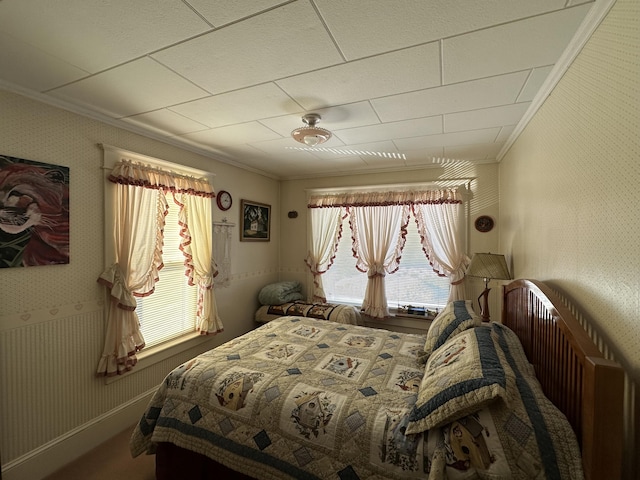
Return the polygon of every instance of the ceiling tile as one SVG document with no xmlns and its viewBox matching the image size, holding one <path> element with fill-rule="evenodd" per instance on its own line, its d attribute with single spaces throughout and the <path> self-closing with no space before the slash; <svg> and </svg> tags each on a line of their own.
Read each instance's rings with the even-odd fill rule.
<svg viewBox="0 0 640 480">
<path fill-rule="evenodd" d="M 314 150 L 294 140 L 289 136 L 273 140 L 251 143 L 252 147 L 264 152 L 276 155 L 288 155 L 295 156 L 296 154 L 312 152 Z M 321 145 L 318 149 L 333 148 L 341 148 L 344 146 L 337 138 L 333 137 L 331 139 Z"/>
<path fill-rule="evenodd" d="M 319 161 L 316 157 L 313 162 L 313 166 L 309 165 L 305 165 L 307 169 L 316 168 L 318 172 L 324 172 L 324 174 L 335 174 L 338 172 L 347 172 L 355 170 L 360 170 L 369 168 L 366 162 L 360 156 L 345 156 L 341 157 L 328 157 Z"/>
<path fill-rule="evenodd" d="M 369 156 L 365 157 L 362 157 L 362 161 L 369 167 L 391 169 L 395 170 L 400 169 L 407 166 L 406 165 L 405 161 L 402 159 L 383 157 L 376 156 L 376 157 Z"/>
<path fill-rule="evenodd" d="M 439 39 L 546 12 L 559 9 L 564 7 L 564 0 L 508 0 L 473 2 L 466 0 L 404 0 L 400 3 L 381 0 L 314 0 L 320 12 L 342 51 L 348 60 L 360 58 L 433 41 Z"/>
<path fill-rule="evenodd" d="M 383 167 L 387 168 L 392 167 L 401 167 L 405 166 L 405 159 L 394 143 L 391 141 L 382 141 L 380 142 L 375 142 L 365 143 L 354 146 L 358 152 L 362 152 L 359 156 L 366 165 L 378 167 Z"/>
<path fill-rule="evenodd" d="M 378 141 L 347 146 L 323 149 L 322 147 L 313 149 L 312 153 L 320 159 L 324 159 L 357 156 L 361 158 L 366 162 L 369 157 L 388 158 L 402 158 L 401 153 L 392 141 Z"/>
<path fill-rule="evenodd" d="M 474 144 L 489 143 L 493 142 L 501 128 L 486 129 L 463 132 L 448 133 L 403 139 L 393 141 L 403 153 L 406 150 L 414 150 L 440 146 L 444 147 L 462 145 L 469 145 Z"/>
<path fill-rule="evenodd" d="M 0 1 L 0 30 L 56 58 L 62 59 L 88 72 L 95 73 L 209 30 L 210 26 L 183 2 L 163 1 L 160 9 L 157 0 L 138 0 L 134 2 L 127 0 L 66 0 L 62 3 L 45 0 Z M 28 18 L 28 29 L 20 22 L 17 18 Z"/>
<path fill-rule="evenodd" d="M 201 99 L 172 107 L 171 110 L 213 128 L 228 125 L 247 122 L 251 120 L 279 116 L 285 114 L 300 114 L 301 108 L 272 83 L 270 83 Z"/>
<path fill-rule="evenodd" d="M 509 137 L 513 132 L 516 126 L 514 125 L 510 125 L 512 126 L 508 126 L 502 127 L 500 132 L 497 137 L 496 136 L 495 142 L 500 143 L 504 143 Z"/>
<path fill-rule="evenodd" d="M 240 152 L 234 151 L 234 158 L 242 158 L 242 164 L 261 172 L 267 172 L 276 175 L 280 172 L 285 171 L 288 177 L 315 175 L 323 175 L 327 168 L 311 156 L 307 158 L 300 156 L 288 158 L 281 157 L 277 159 L 270 158 L 263 154 L 251 155 L 244 150 Z"/>
<path fill-rule="evenodd" d="M 519 72 L 511 74 L 434 88 L 378 99 L 372 100 L 372 104 L 383 122 L 391 122 L 395 121 L 477 109 L 513 103 L 521 89 L 527 77 L 527 72 Z"/>
<path fill-rule="evenodd" d="M 444 150 L 443 147 L 429 147 L 413 150 L 403 150 L 403 155 L 404 153 L 406 158 L 405 163 L 409 166 L 424 165 L 433 164 L 433 158 L 442 158 Z"/>
<path fill-rule="evenodd" d="M 217 27 L 233 22 L 284 3 L 288 3 L 289 0 L 253 0 L 249 1 L 227 0 L 217 0 L 213 2 L 210 0 L 189 0 L 189 4 L 194 8 L 209 22 Z"/>
<path fill-rule="evenodd" d="M 386 96 L 402 92 L 422 89 L 440 85 L 440 55 L 438 43 L 431 44 L 404 50 L 376 57 L 352 62 L 276 81 L 278 85 L 307 110 L 355 102 L 371 98 Z"/>
<path fill-rule="evenodd" d="M 495 159 L 503 145 L 503 143 L 488 143 L 484 144 L 474 144 L 459 146 L 452 146 L 444 147 L 444 157 L 453 159 L 462 160 L 473 161 L 486 159 L 488 158 Z"/>
<path fill-rule="evenodd" d="M 162 109 L 121 119 L 124 121 L 142 127 L 148 127 L 160 132 L 171 135 L 178 135 L 208 129 L 206 125 L 201 124 L 167 109 Z"/>
<path fill-rule="evenodd" d="M 38 92 L 42 92 L 57 86 L 71 82 L 86 76 L 88 73 L 75 66 L 46 53 L 22 41 L 12 37 L 5 33 L 0 31 L 0 69 L 3 80 Z"/>
<path fill-rule="evenodd" d="M 260 120 L 260 123 L 284 137 L 286 136 L 290 136 L 293 130 L 304 125 L 302 118 L 305 112 L 301 111 L 295 114 L 273 117 Z M 327 128 L 322 121 L 323 124 L 318 126 Z"/>
<path fill-rule="evenodd" d="M 321 121 L 322 125 L 331 130 L 337 130 L 375 124 L 379 123 L 379 119 L 376 113 L 368 101 L 362 101 L 353 103 L 334 106 L 327 108 L 321 108 L 313 111 L 321 115 L 322 119 Z"/>
<path fill-rule="evenodd" d="M 528 108 L 530 104 L 530 102 L 487 108 L 478 110 L 448 114 L 444 115 L 444 132 L 452 132 L 478 129 L 497 126 L 510 125 L 516 125 L 520 120 Z"/>
<path fill-rule="evenodd" d="M 523 89 L 518 98 L 517 102 L 525 102 L 533 100 L 543 84 L 553 69 L 554 68 L 551 66 L 534 69 L 527 80 Z"/>
<path fill-rule="evenodd" d="M 268 171 L 268 169 L 263 167 L 269 163 L 269 157 L 263 152 L 261 152 L 247 145 L 243 144 L 241 145 L 234 145 L 220 146 L 219 149 L 227 158 L 236 159 L 241 158 L 242 162 L 241 165 L 256 168 L 262 171 Z M 274 169 L 273 172 L 277 171 L 277 165 L 274 165 Z M 238 162 L 230 162 L 233 163 L 240 163 Z"/>
<path fill-rule="evenodd" d="M 487 77 L 492 75 L 551 65 L 556 61 L 569 43 L 576 30 L 588 12 L 590 5 L 583 5 L 561 11 L 495 27 L 443 40 L 443 78 L 445 84 L 456 83 L 471 79 Z"/>
<path fill-rule="evenodd" d="M 310 153 L 302 151 L 288 150 L 283 147 L 278 150 L 278 154 L 274 156 L 252 147 L 244 145 L 223 147 L 223 150 L 234 158 L 242 158 L 242 163 L 258 170 L 275 174 L 279 172 L 286 171 L 289 177 L 294 176 L 316 174 L 330 172 L 338 166 L 343 169 L 344 163 L 339 163 L 339 159 L 334 158 L 326 161 L 319 161 L 319 159 Z M 356 165 L 363 165 L 362 161 L 358 159 Z M 269 142 L 261 142 L 264 144 Z"/>
<path fill-rule="evenodd" d="M 123 117 L 153 110 L 174 104 L 189 101 L 207 95 L 207 93 L 149 58 L 143 58 L 96 75 L 56 89 L 49 93 L 53 96 L 74 102 L 97 110 L 107 115 L 115 117 Z M 121 93 L 127 91 L 127 96 Z"/>
<path fill-rule="evenodd" d="M 213 93 L 225 92 L 327 66 L 344 62 L 314 10 L 308 2 L 295 2 L 238 23 L 233 24 L 184 43 L 153 54 L 154 58 Z"/>
<path fill-rule="evenodd" d="M 222 127 L 186 134 L 180 136 L 185 138 L 200 142 L 206 145 L 216 146 L 217 145 L 223 146 L 243 144 L 253 141 L 258 142 L 280 138 L 280 136 L 257 122 L 250 122 L 245 124 L 241 124 Z"/>
<path fill-rule="evenodd" d="M 442 133 L 442 116 L 435 116 L 423 118 L 362 127 L 343 130 L 339 130 L 334 132 L 341 140 L 347 144 L 358 144 L 368 142 L 420 136 Z"/>
</svg>

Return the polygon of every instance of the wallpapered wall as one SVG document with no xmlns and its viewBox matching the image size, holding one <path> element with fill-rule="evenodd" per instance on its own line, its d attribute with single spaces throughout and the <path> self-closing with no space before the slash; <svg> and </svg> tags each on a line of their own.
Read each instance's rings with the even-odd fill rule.
<svg viewBox="0 0 640 480">
<path fill-rule="evenodd" d="M 249 172 L 5 91 L 0 91 L 0 154 L 70 167 L 70 264 L 63 265 L 0 269 L 0 452 L 4 466 L 27 454 L 149 391 L 162 381 L 168 371 L 203 350 L 241 334 L 253 327 L 253 314 L 257 305 L 257 293 L 262 286 L 278 279 L 279 217 L 273 218 L 271 242 L 240 242 L 237 230 L 233 236 L 232 286 L 217 291 L 219 310 L 226 331 L 200 346 L 107 385 L 94 374 L 103 349 L 104 321 L 103 313 L 104 289 L 95 281 L 103 269 L 104 236 L 102 151 L 97 144 L 102 143 L 215 173 L 214 188 L 228 190 L 234 197 L 234 205 L 225 215 L 214 207 L 214 220 L 220 220 L 224 216 L 238 225 L 240 198 L 271 204 L 276 212 L 279 208 L 279 187 L 275 180 Z"/>
<path fill-rule="evenodd" d="M 640 189 L 640 92 L 638 81 L 640 77 L 640 3 L 635 0 L 618 0 L 550 96 L 500 164 L 501 249 L 511 255 L 516 275 L 547 280 L 573 300 L 613 344 L 615 349 L 636 379 L 640 379 L 640 276 Z"/>
<path fill-rule="evenodd" d="M 500 247 L 511 256 L 516 276 L 542 279 L 558 290 L 605 341 L 616 360 L 622 364 L 627 373 L 624 405 L 624 434 L 623 479 L 640 479 L 640 462 L 638 458 L 640 443 L 640 305 L 640 194 L 638 188 L 640 180 L 640 3 L 635 0 L 618 0 L 544 104 L 500 164 Z"/>
</svg>

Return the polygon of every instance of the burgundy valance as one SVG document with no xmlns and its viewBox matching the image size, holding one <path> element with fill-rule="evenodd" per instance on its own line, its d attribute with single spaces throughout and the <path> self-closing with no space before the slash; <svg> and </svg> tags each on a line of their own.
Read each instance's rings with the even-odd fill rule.
<svg viewBox="0 0 640 480">
<path fill-rule="evenodd" d="M 345 207 L 360 206 L 379 206 L 402 205 L 429 204 L 453 204 L 462 203 L 462 198 L 460 193 L 457 189 L 424 190 L 420 191 L 406 191 L 368 192 L 353 192 L 321 195 L 315 194 L 310 197 L 307 208 Z"/>
<path fill-rule="evenodd" d="M 120 160 L 114 167 L 108 178 L 111 182 L 126 185 L 140 186 L 146 188 L 155 189 L 177 193 L 185 193 L 191 195 L 209 198 L 216 197 L 213 188 L 207 178 L 198 178 L 187 176 L 126 160 Z"/>
</svg>

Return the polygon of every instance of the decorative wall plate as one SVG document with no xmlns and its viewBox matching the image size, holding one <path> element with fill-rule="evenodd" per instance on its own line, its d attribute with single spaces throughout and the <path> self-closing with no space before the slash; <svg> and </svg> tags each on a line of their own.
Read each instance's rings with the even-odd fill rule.
<svg viewBox="0 0 640 480">
<path fill-rule="evenodd" d="M 478 231 L 483 232 L 488 232 L 492 230 L 494 226 L 494 220 L 488 216 L 484 215 L 478 217 L 475 221 L 475 227 Z"/>
</svg>

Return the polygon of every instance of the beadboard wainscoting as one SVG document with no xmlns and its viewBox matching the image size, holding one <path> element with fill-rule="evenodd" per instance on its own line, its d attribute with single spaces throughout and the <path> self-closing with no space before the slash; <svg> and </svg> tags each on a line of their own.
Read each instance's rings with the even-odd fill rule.
<svg viewBox="0 0 640 480">
<path fill-rule="evenodd" d="M 137 422 L 148 402 L 153 391 L 171 369 L 211 346 L 209 342 L 125 376 L 114 385 L 105 383 L 105 379 L 94 376 L 102 347 L 104 331 L 102 302 L 86 302 L 41 311 L 3 317 L 2 324 L 9 327 L 0 331 L 0 350 L 2 357 L 0 364 L 0 432 L 3 480 L 38 479 L 51 473 L 127 427 Z"/>
</svg>

